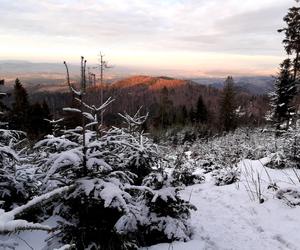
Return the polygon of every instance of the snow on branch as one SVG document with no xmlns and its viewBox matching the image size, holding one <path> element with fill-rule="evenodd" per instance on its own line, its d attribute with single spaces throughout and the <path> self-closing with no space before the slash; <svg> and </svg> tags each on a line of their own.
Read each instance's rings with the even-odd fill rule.
<svg viewBox="0 0 300 250">
<path fill-rule="evenodd" d="M 78 144 L 69 140 L 66 138 L 62 138 L 56 137 L 49 135 L 48 134 L 47 138 L 40 141 L 35 144 L 34 149 L 44 146 L 45 146 L 49 147 L 55 145 L 56 147 L 56 149 L 64 149 L 77 146 Z"/>
<path fill-rule="evenodd" d="M 124 114 L 119 113 L 119 117 L 120 115 L 125 121 L 125 122 L 130 128 L 136 126 L 141 126 L 147 120 L 149 113 L 148 113 L 145 115 L 140 115 L 140 112 L 142 108 L 142 105 L 133 116 L 130 116 L 125 110 Z"/>
<path fill-rule="evenodd" d="M 67 244 L 59 248 L 55 248 L 54 250 L 68 250 L 73 249 L 77 246 L 74 244 Z"/>
<path fill-rule="evenodd" d="M 40 230 L 49 231 L 53 230 L 51 227 L 37 223 L 27 222 L 29 221 L 19 219 L 15 220 L 15 217 L 22 214 L 27 210 L 37 205 L 48 201 L 57 196 L 74 188 L 74 184 L 70 186 L 67 186 L 55 189 L 55 190 L 34 198 L 26 204 L 15 208 L 8 212 L 4 212 L 4 210 L 0 210 L 0 234 L 4 234 L 11 233 L 24 230 Z"/>
<path fill-rule="evenodd" d="M 64 119 L 65 118 L 61 118 L 56 120 L 54 119 L 51 120 L 47 119 L 43 119 L 46 121 L 50 123 L 51 124 L 57 124 L 63 121 Z"/>
<path fill-rule="evenodd" d="M 3 154 L 7 156 L 8 157 L 15 159 L 15 160 L 19 160 L 19 158 L 17 154 L 16 154 L 14 150 L 11 149 L 11 147 L 5 146 L 1 147 L 0 145 L 0 155 L 4 155 Z"/>
<path fill-rule="evenodd" d="M 104 110 L 104 109 L 115 100 L 110 97 L 99 107 L 98 108 L 94 105 L 91 106 L 87 104 L 78 98 L 75 98 L 75 100 L 79 102 L 81 104 L 86 108 L 90 110 L 90 111 L 97 112 Z"/>
<path fill-rule="evenodd" d="M 68 108 L 63 108 L 63 111 L 70 112 L 82 113 L 81 112 L 79 109 L 67 107 Z"/>
<path fill-rule="evenodd" d="M 82 91 L 79 91 L 77 90 L 71 85 L 70 78 L 69 70 L 66 62 L 64 60 L 64 64 L 66 68 L 67 78 L 67 83 L 71 92 L 78 96 L 81 96 L 82 95 Z"/>
</svg>

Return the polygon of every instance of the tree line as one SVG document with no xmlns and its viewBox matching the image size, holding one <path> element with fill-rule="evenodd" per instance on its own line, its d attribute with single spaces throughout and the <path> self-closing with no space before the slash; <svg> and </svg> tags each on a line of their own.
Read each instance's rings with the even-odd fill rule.
<svg viewBox="0 0 300 250">
<path fill-rule="evenodd" d="M 20 80 L 17 78 L 15 81 L 14 88 L 11 94 L 10 94 L 13 100 L 10 107 L 3 102 L 4 95 L 1 96 L 0 102 L 0 106 L 1 110 L 4 110 L 3 115 L 3 121 L 5 121 L 7 127 L 14 130 L 18 130 L 26 132 L 29 138 L 34 140 L 42 137 L 47 134 L 51 132 L 51 126 L 47 120 L 50 120 L 52 116 L 51 117 L 50 111 L 48 106 L 47 101 L 30 103 L 27 91 L 23 86 Z"/>
<path fill-rule="evenodd" d="M 224 87 L 222 91 L 216 90 L 218 95 L 213 108 L 207 101 L 207 95 L 204 100 L 205 92 L 190 93 L 195 100 L 197 101 L 190 105 L 182 104 L 178 106 L 172 99 L 172 91 L 175 90 L 164 86 L 159 92 L 152 105 L 148 106 L 143 106 L 142 110 L 149 113 L 149 118 L 143 125 L 143 130 L 149 132 L 156 130 L 165 130 L 169 128 L 176 127 L 194 126 L 206 133 L 214 133 L 232 130 L 239 126 L 245 125 L 252 126 L 257 119 L 245 105 L 237 101 L 239 94 L 236 90 L 233 77 L 229 76 L 224 83 Z M 10 128 L 12 129 L 25 131 L 32 140 L 38 139 L 51 132 L 51 127 L 48 121 L 54 118 L 64 118 L 63 126 L 68 128 L 80 125 L 81 121 L 76 114 L 70 114 L 65 112 L 55 113 L 51 112 L 48 105 L 49 96 L 42 94 L 38 100 L 29 97 L 27 91 L 24 87 L 19 79 L 16 79 L 13 90 L 11 94 L 11 106 L 2 101 L 0 104 L 6 111 L 4 117 Z M 104 114 L 105 126 L 121 125 L 122 121 L 114 109 L 110 109 Z M 78 108 L 78 104 L 74 98 L 66 93 L 62 95 L 59 93 L 51 94 L 57 96 L 59 100 L 74 108 Z M 97 93 L 87 93 L 94 97 Z M 247 95 L 247 100 L 252 101 Z M 118 99 L 116 98 L 116 102 L 118 106 Z M 196 93 L 199 98 L 195 98 Z M 253 98 L 263 98 L 253 96 Z M 134 106 L 133 109 L 139 108 Z M 34 99 L 31 103 L 30 99 Z"/>
</svg>

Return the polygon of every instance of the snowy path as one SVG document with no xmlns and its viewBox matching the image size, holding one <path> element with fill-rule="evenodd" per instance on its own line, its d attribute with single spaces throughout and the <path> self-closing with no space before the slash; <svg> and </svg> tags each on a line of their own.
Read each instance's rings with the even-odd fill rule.
<svg viewBox="0 0 300 250">
<path fill-rule="evenodd" d="M 300 249 L 300 207 L 293 208 L 289 207 L 279 200 L 273 198 L 273 193 L 265 189 L 265 193 L 267 200 L 263 204 L 259 204 L 250 200 L 242 183 L 219 187 L 216 186 L 208 179 L 206 183 L 192 186 L 185 189 L 182 194 L 184 198 L 189 199 L 190 196 L 191 203 L 195 205 L 198 210 L 192 213 L 192 224 L 194 227 L 194 235 L 192 241 L 185 243 L 161 244 L 148 248 L 150 250 L 165 250 L 169 249 L 178 250 L 200 250 L 204 249 L 211 250 L 223 250 L 227 249 L 238 250 L 283 250 L 287 249 L 295 250 Z M 274 170 L 270 170 L 269 173 L 273 179 L 282 179 L 286 177 L 281 171 Z M 259 161 L 247 161 L 255 168 L 261 168 Z"/>
</svg>

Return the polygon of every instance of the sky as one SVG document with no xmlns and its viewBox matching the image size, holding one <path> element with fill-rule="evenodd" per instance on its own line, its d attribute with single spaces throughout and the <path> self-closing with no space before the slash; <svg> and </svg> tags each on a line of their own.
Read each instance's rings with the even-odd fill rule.
<svg viewBox="0 0 300 250">
<path fill-rule="evenodd" d="M 258 75 L 268 75 L 273 74 L 277 71 L 278 65 L 284 57 L 283 47 L 281 43 L 284 35 L 278 33 L 277 29 L 284 27 L 283 16 L 287 13 L 288 8 L 296 4 L 294 0 L 35 0 L 0 0 L 0 60 L 26 60 L 34 62 L 60 62 L 65 60 L 72 63 L 79 62 L 81 54 L 85 56 L 90 63 L 95 63 L 100 50 L 105 54 L 107 60 L 116 67 L 120 66 L 139 67 L 152 72 L 158 71 L 173 74 L 192 76 Z"/>
</svg>

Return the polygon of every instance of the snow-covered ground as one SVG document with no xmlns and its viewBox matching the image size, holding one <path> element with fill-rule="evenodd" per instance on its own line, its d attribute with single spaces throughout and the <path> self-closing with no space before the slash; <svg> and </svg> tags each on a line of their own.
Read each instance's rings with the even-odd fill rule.
<svg viewBox="0 0 300 250">
<path fill-rule="evenodd" d="M 192 212 L 191 222 L 194 228 L 193 240 L 185 243 L 181 242 L 176 242 L 172 244 L 159 244 L 146 249 L 149 250 L 197 250 L 208 249 L 223 250 L 227 249 L 238 250 L 254 250 L 300 249 L 300 206 L 291 207 L 281 200 L 275 197 L 275 192 L 267 189 L 270 178 L 280 187 L 296 187 L 289 178 L 295 179 L 292 170 L 287 170 L 283 171 L 279 170 L 267 169 L 261 164 L 268 159 L 264 159 L 261 161 L 253 161 L 245 160 L 240 165 L 242 172 L 241 182 L 225 186 L 215 186 L 212 179 L 207 175 L 207 180 L 204 184 L 200 184 L 188 187 L 181 194 L 197 207 L 197 211 Z M 250 170 L 256 177 L 258 172 L 262 179 L 262 194 L 265 201 L 261 204 L 257 201 L 250 200 L 246 187 L 246 169 L 249 174 Z"/>
<path fill-rule="evenodd" d="M 144 249 L 151 250 L 192 250 L 213 249 L 254 250 L 300 249 L 300 206 L 292 207 L 287 205 L 285 201 L 276 198 L 276 192 L 266 187 L 271 183 L 276 183 L 280 188 L 289 187 L 299 189 L 300 183 L 295 185 L 293 182 L 297 183 L 296 177 L 292 170 L 279 170 L 267 169 L 262 165 L 268 160 L 267 158 L 260 161 L 255 161 L 245 160 L 239 164 L 242 173 L 240 182 L 225 186 L 218 186 L 214 185 L 213 179 L 210 174 L 206 174 L 206 183 L 194 185 L 186 188 L 182 191 L 182 196 L 197 207 L 197 211 L 192 212 L 191 223 L 194 229 L 193 239 L 188 242 L 175 242 L 171 244 L 160 244 Z M 15 248 L 19 250 L 34 249 L 39 250 L 43 248 L 47 233 L 43 232 L 24 232 L 17 236 L 6 237 L 11 242 L 17 242 L 19 245 Z M 261 191 L 264 202 L 260 204 L 258 201 L 251 200 L 249 196 L 249 189 L 255 190 L 252 180 L 256 180 L 257 174 L 259 174 L 261 181 Z M 0 241 L 0 250 L 2 245 L 5 241 Z"/>
</svg>

